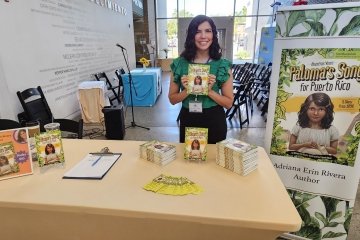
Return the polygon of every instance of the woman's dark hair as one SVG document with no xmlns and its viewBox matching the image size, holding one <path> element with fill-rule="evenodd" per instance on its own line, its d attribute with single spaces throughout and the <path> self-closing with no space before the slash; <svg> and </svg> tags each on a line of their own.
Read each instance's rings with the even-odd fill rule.
<svg viewBox="0 0 360 240">
<path fill-rule="evenodd" d="M 196 76 L 194 79 L 194 85 L 197 85 L 196 80 L 199 79 L 200 81 L 199 85 L 202 85 L 202 77 L 200 76 Z"/>
<path fill-rule="evenodd" d="M 216 60 L 220 59 L 222 55 L 220 46 L 218 42 L 217 31 L 216 27 L 212 19 L 211 18 L 204 15 L 199 15 L 195 17 L 194 17 L 190 23 L 188 27 L 186 39 L 184 46 L 184 51 L 179 55 L 189 61 L 193 61 L 195 57 L 196 53 L 195 36 L 197 32 L 198 28 L 198 26 L 204 22 L 208 22 L 210 25 L 212 29 L 213 37 L 213 41 L 209 49 L 209 55 L 211 59 Z"/>
<path fill-rule="evenodd" d="M 298 123 L 301 127 L 305 128 L 306 127 L 310 127 L 309 124 L 309 119 L 307 114 L 307 110 L 308 110 L 311 103 L 314 102 L 317 106 L 324 107 L 326 111 L 326 113 L 324 117 L 321 121 L 321 127 L 325 129 L 328 129 L 331 125 L 333 121 L 334 117 L 334 106 L 330 98 L 327 94 L 321 92 L 317 92 L 312 94 L 307 97 L 305 101 L 301 106 L 300 110 L 298 113 Z"/>
<path fill-rule="evenodd" d="M 18 136 L 17 141 L 21 143 L 24 142 L 26 142 L 26 138 L 25 140 L 21 135 L 24 131 L 26 134 L 26 130 L 24 129 L 20 129 L 18 132 L 17 138 Z"/>
<path fill-rule="evenodd" d="M 9 161 L 7 157 L 5 156 L 0 156 L 1 161 L 2 160 L 5 160 L 6 163 L 4 164 L 8 165 L 9 163 Z M 3 165 L 0 161 L 0 166 L 4 166 Z"/>
<path fill-rule="evenodd" d="M 196 139 L 192 141 L 194 142 L 191 143 L 191 149 L 194 150 L 194 149 L 199 150 L 200 148 L 200 144 L 199 140 Z M 197 145 L 196 149 L 194 145 L 196 143 Z"/>
<path fill-rule="evenodd" d="M 49 145 L 48 143 L 45 147 L 45 151 L 46 155 L 50 154 L 51 153 L 55 153 L 55 149 L 54 145 L 49 143 Z M 49 146 L 51 148 L 51 152 L 48 151 Z"/>
</svg>

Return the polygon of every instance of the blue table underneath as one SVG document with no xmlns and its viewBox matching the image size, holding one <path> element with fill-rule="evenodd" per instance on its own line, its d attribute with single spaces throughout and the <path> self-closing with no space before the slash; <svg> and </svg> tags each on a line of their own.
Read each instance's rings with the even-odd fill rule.
<svg viewBox="0 0 360 240">
<path fill-rule="evenodd" d="M 161 68 L 146 68 L 145 71 L 142 67 L 138 69 L 131 70 L 132 82 L 132 88 L 130 88 L 129 79 L 129 74 L 123 74 L 122 76 L 124 87 L 124 97 L 126 105 L 131 105 L 130 92 L 132 90 L 133 106 L 153 106 L 161 92 Z"/>
</svg>

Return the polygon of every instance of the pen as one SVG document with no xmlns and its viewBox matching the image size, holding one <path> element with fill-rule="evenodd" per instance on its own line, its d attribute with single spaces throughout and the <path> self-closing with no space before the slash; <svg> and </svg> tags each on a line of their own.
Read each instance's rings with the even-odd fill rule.
<svg viewBox="0 0 360 240">
<path fill-rule="evenodd" d="M 91 166 L 93 166 L 97 164 L 98 162 L 102 157 L 103 156 L 99 156 L 92 164 Z"/>
</svg>

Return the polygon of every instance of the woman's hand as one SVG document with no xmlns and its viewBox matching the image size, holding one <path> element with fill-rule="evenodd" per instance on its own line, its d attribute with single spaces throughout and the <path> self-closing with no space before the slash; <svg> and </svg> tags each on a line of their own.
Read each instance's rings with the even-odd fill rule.
<svg viewBox="0 0 360 240">
<path fill-rule="evenodd" d="M 187 88 L 188 86 L 188 82 L 189 80 L 187 75 L 183 75 L 181 78 L 181 82 L 184 88 Z"/>
<path fill-rule="evenodd" d="M 304 143 L 304 147 L 310 148 L 317 149 L 319 148 L 318 144 L 316 142 L 310 141 L 311 142 Z"/>
<path fill-rule="evenodd" d="M 216 76 L 212 74 L 209 74 L 209 80 L 208 85 L 209 91 L 213 89 L 212 88 L 216 82 Z"/>
</svg>

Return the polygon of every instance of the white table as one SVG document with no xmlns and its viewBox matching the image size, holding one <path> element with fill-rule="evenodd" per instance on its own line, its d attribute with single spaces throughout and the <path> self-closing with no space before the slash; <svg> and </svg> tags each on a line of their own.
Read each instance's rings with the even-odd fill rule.
<svg viewBox="0 0 360 240">
<path fill-rule="evenodd" d="M 139 158 L 139 145 L 144 142 L 132 141 L 124 141 L 63 139 L 66 164 L 65 168 L 51 168 L 41 174 L 36 167 L 33 175 L 0 181 L 0 189 L 1 239 L 38 239 L 60 239 L 104 239 L 108 240 L 129 239 L 184 240 L 213 239 L 259 240 L 274 239 L 283 232 L 296 231 L 300 228 L 301 220 L 265 151 L 261 147 L 258 169 L 246 177 L 242 177 L 217 165 L 215 161 L 215 145 L 208 145 L 208 162 L 203 164 L 189 163 L 183 160 L 183 144 L 177 144 L 177 159 L 164 167 L 159 166 Z M 99 150 L 106 146 L 115 152 L 123 152 L 122 156 L 102 180 L 86 180 L 62 179 L 63 174 L 84 157 L 87 153 Z M 203 187 L 204 192 L 199 195 L 173 196 L 157 194 L 143 190 L 143 186 L 161 173 L 186 177 Z"/>
</svg>

